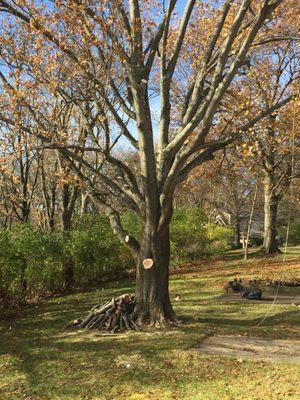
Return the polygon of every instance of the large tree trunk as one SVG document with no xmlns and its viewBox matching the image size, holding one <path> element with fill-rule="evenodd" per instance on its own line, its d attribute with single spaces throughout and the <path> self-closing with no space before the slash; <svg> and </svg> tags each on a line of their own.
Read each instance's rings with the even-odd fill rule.
<svg viewBox="0 0 300 400">
<path fill-rule="evenodd" d="M 64 259 L 62 267 L 62 273 L 65 291 L 71 289 L 74 283 L 74 260 L 72 256 L 68 256 Z"/>
<path fill-rule="evenodd" d="M 21 212 L 21 222 L 24 223 L 28 222 L 28 220 L 30 212 L 30 205 L 26 199 L 24 199 L 23 201 L 22 199 Z"/>
<path fill-rule="evenodd" d="M 241 230 L 240 217 L 237 217 L 235 223 L 235 238 L 236 246 L 238 247 L 240 246 L 241 234 Z"/>
<path fill-rule="evenodd" d="M 27 262 L 24 258 L 21 271 L 20 284 L 20 294 L 19 305 L 24 305 L 26 304 L 27 292 L 28 288 L 26 276 L 27 264 Z"/>
<path fill-rule="evenodd" d="M 72 225 L 72 220 L 75 208 L 76 201 L 79 194 L 79 190 L 77 186 L 72 187 L 69 184 L 65 183 L 62 188 L 62 226 L 67 239 L 69 236 Z M 73 286 L 74 282 L 74 274 L 75 262 L 73 256 L 68 252 L 65 257 L 62 268 L 62 273 L 64 285 L 65 290 L 69 290 Z M 62 161 L 62 167 L 65 168 L 65 166 Z"/>
<path fill-rule="evenodd" d="M 275 254 L 280 252 L 276 239 L 277 235 L 277 217 L 278 205 L 279 201 L 274 194 L 274 190 L 271 179 L 266 178 L 264 185 L 264 210 L 265 214 L 264 219 L 264 236 L 263 249 L 264 253 L 269 254 Z"/>
<path fill-rule="evenodd" d="M 170 250 L 169 227 L 167 227 L 164 232 L 158 236 L 153 240 L 145 230 L 142 240 L 140 254 L 135 259 L 137 265 L 136 282 L 136 297 L 135 318 L 141 323 L 150 325 L 163 326 L 171 322 L 176 320 L 169 296 L 169 272 Z M 150 269 L 144 269 L 143 260 L 150 257 L 153 259 L 154 264 Z M 149 243 L 153 243 L 149 250 Z"/>
</svg>

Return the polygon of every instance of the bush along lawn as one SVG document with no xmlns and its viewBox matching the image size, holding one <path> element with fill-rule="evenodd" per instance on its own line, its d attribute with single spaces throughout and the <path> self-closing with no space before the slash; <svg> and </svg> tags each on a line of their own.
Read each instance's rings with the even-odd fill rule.
<svg viewBox="0 0 300 400">
<path fill-rule="evenodd" d="M 42 231 L 27 224 L 15 225 L 10 229 L 0 229 L 0 309 L 3 302 L 8 306 L 14 307 L 27 301 L 59 293 L 64 290 L 63 266 L 66 262 L 71 260 L 72 264 L 74 285 L 81 288 L 87 287 L 122 276 L 129 276 L 134 264 L 127 247 L 120 242 L 114 234 L 106 217 L 98 214 L 88 214 L 76 220 L 70 232 L 64 232 L 58 229 L 47 231 Z M 196 259 L 203 255 L 218 254 L 224 252 L 230 248 L 232 229 L 209 223 L 207 217 L 201 208 L 179 208 L 175 210 L 174 217 L 171 227 L 172 266 L 187 260 Z M 129 233 L 139 237 L 140 225 L 136 216 L 130 212 L 122 214 L 122 221 Z"/>
</svg>

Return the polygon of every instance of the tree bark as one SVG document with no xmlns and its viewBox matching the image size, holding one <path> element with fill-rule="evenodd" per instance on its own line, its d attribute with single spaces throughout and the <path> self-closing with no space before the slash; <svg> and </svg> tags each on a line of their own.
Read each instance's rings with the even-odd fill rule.
<svg viewBox="0 0 300 400">
<path fill-rule="evenodd" d="M 254 194 L 252 203 L 251 210 L 249 218 L 247 231 L 246 242 L 244 240 L 243 245 L 244 243 L 243 247 L 245 250 L 244 256 L 244 260 L 247 260 L 248 256 L 249 240 L 250 240 L 252 221 L 253 223 L 253 218 L 255 207 L 258 189 L 258 180 L 256 177 L 256 182 Z"/>
<path fill-rule="evenodd" d="M 69 185 L 65 184 L 64 183 L 62 191 L 62 203 L 63 207 L 62 214 L 62 225 L 64 233 L 68 236 L 70 232 L 72 223 L 72 219 L 74 208 L 73 203 L 70 208 L 70 190 Z M 74 269 L 75 265 L 74 260 L 71 254 L 66 254 L 65 258 L 62 265 L 62 274 L 64 285 L 64 289 L 67 290 L 71 289 L 74 283 Z"/>
<path fill-rule="evenodd" d="M 240 219 L 239 215 L 236 219 L 235 224 L 235 238 L 236 246 L 238 247 L 240 246 L 241 234 L 241 228 Z"/>
<path fill-rule="evenodd" d="M 169 227 L 166 227 L 164 231 L 154 239 L 150 237 L 150 233 L 145 229 L 141 243 L 140 254 L 135 257 L 137 271 L 136 276 L 136 306 L 134 312 L 134 317 L 139 323 L 158 326 L 168 325 L 168 323 L 176 321 L 176 317 L 171 304 L 169 294 L 169 272 L 170 248 Z M 151 257 L 155 264 L 149 269 L 145 269 L 143 265 L 143 259 Z M 151 241 L 154 244 L 149 248 Z"/>
<path fill-rule="evenodd" d="M 62 274 L 64 285 L 65 290 L 68 290 L 73 286 L 74 282 L 74 260 L 72 256 L 68 254 L 67 254 L 62 264 Z M 67 236 L 68 235 L 69 235 L 71 227 L 72 214 L 68 209 L 64 208 L 62 215 L 62 220 L 63 230 Z"/>
<path fill-rule="evenodd" d="M 275 254 L 280 252 L 278 246 L 276 236 L 277 238 L 277 217 L 278 205 L 279 201 L 274 193 L 274 189 L 271 180 L 267 177 L 264 184 L 264 210 L 265 214 L 264 219 L 264 231 L 263 252 L 270 255 Z"/>
<path fill-rule="evenodd" d="M 65 290 L 67 290 L 71 289 L 74 283 L 74 260 L 72 256 L 67 256 L 63 262 L 62 268 L 62 272 L 64 285 Z"/>
</svg>

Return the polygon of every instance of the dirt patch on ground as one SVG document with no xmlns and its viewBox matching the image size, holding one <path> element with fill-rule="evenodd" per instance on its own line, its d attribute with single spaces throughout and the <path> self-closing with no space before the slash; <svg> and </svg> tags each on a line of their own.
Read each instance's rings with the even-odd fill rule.
<svg viewBox="0 0 300 400">
<path fill-rule="evenodd" d="M 252 299 L 248 299 L 242 298 L 240 292 L 233 292 L 225 293 L 216 299 L 223 301 L 230 302 L 249 303 L 253 303 L 253 302 L 257 304 L 261 303 L 268 304 L 273 302 L 275 297 L 275 304 L 283 304 L 300 305 L 300 287 L 291 287 L 280 285 L 279 287 L 276 285 L 266 285 L 262 284 L 257 286 L 253 285 L 248 286 L 253 288 L 258 287 L 262 292 L 262 298 L 258 300 Z"/>
<path fill-rule="evenodd" d="M 274 295 L 263 295 L 263 296 L 260 300 L 250 299 L 246 299 L 241 297 L 240 293 L 227 293 L 229 294 L 224 294 L 218 297 L 217 299 L 218 301 L 227 302 L 249 303 L 264 304 L 271 304 L 274 300 Z M 282 295 L 278 295 L 275 300 L 275 305 L 277 304 L 281 304 L 300 305 L 300 296 L 297 295 L 293 296 L 288 295 L 286 296 Z"/>
<path fill-rule="evenodd" d="M 230 336 L 213 336 L 205 339 L 200 343 L 199 349 L 203 354 L 227 356 L 237 358 L 241 360 L 245 359 L 294 363 L 300 364 L 300 340 L 278 340 L 264 339 L 252 337 Z"/>
</svg>

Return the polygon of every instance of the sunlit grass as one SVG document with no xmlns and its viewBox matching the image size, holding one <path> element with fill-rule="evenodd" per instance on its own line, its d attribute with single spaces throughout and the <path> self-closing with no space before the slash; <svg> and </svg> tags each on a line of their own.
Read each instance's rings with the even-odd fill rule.
<svg viewBox="0 0 300 400">
<path fill-rule="evenodd" d="M 299 308 L 292 305 L 275 305 L 266 321 L 260 327 L 256 326 L 268 311 L 270 306 L 265 304 L 229 304 L 217 302 L 216 298 L 222 291 L 223 284 L 238 273 L 240 277 L 293 278 L 300 276 L 300 248 L 289 249 L 287 263 L 282 263 L 282 254 L 277 260 L 250 258 L 249 262 L 242 262 L 240 253 L 230 254 L 222 260 L 207 260 L 182 267 L 177 275 L 171 277 L 170 288 L 172 299 L 177 291 L 182 295 L 182 302 L 174 304 L 177 313 L 185 322 L 182 327 L 173 328 L 169 331 L 151 331 L 121 334 L 114 336 L 103 336 L 101 332 L 66 329 L 67 322 L 84 315 L 92 305 L 102 299 L 134 290 L 132 282 L 111 283 L 91 291 L 71 295 L 22 308 L 19 318 L 0 322 L 0 400 L 32 399 L 37 400 L 64 399 L 68 400 L 91 399 L 147 400 L 152 399 L 166 400 L 173 399 L 196 400 L 241 399 L 245 400 L 264 399 L 272 400 L 297 399 L 297 384 L 300 380 L 299 365 L 244 361 L 216 356 L 203 356 L 197 348 L 198 344 L 205 336 L 215 334 L 230 334 L 280 338 L 296 338 L 299 319 Z"/>
</svg>

